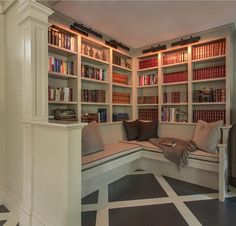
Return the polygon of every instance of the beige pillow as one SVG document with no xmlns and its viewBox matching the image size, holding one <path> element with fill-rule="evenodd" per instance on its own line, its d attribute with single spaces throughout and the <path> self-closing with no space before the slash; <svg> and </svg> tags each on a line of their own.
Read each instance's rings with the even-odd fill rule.
<svg viewBox="0 0 236 226">
<path fill-rule="evenodd" d="M 102 138 L 100 134 L 99 126 L 98 126 L 97 122 L 94 121 L 90 123 L 82 129 L 82 156 L 94 153 L 99 151 L 104 150 L 104 144 Z"/>
<path fill-rule="evenodd" d="M 222 120 L 211 123 L 208 123 L 201 120 L 199 120 L 196 125 L 196 126 L 193 137 L 193 141 L 199 149 L 209 152 L 217 153 L 217 145 L 219 144 L 221 136 L 221 131 L 220 127 L 223 125 L 223 121 Z"/>
</svg>

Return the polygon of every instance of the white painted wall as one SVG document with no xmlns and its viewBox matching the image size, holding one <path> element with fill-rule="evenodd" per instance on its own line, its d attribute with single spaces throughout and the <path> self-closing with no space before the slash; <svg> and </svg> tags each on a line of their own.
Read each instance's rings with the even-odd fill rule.
<svg viewBox="0 0 236 226">
<path fill-rule="evenodd" d="M 22 80 L 20 59 L 21 53 L 21 45 L 19 37 L 19 28 L 17 24 L 17 20 L 16 3 L 9 8 L 5 14 L 5 37 L 6 59 L 5 70 L 6 74 L 5 79 L 5 94 L 6 98 L 5 105 L 6 118 L 5 116 L 6 130 L 6 159 L 5 163 L 6 167 L 5 169 L 6 173 L 6 189 L 13 193 L 16 199 L 20 201 L 22 200 L 22 181 L 23 183 L 22 176 L 23 167 L 22 160 L 22 126 L 21 122 L 22 118 Z"/>
<path fill-rule="evenodd" d="M 5 77 L 4 68 L 5 64 L 4 59 L 4 33 L 4 16 L 2 15 L 0 15 L 0 201 L 1 203 L 3 198 L 2 195 L 2 190 L 4 182 L 5 170 L 5 146 L 4 148 L 5 140 L 5 126 L 4 121 L 5 103 L 5 87 L 4 83 L 5 83 L 4 79 Z"/>
</svg>

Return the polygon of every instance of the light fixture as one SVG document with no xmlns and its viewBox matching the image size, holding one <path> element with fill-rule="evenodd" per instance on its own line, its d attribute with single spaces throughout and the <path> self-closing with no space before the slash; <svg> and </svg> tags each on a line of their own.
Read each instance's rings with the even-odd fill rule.
<svg viewBox="0 0 236 226">
<path fill-rule="evenodd" d="M 117 45 L 116 45 L 113 43 L 109 41 L 105 41 L 105 44 L 113 48 L 117 49 L 118 48 Z"/>
<path fill-rule="evenodd" d="M 73 25 L 70 25 L 71 30 L 73 30 L 87 37 L 88 37 L 88 33 L 78 28 Z"/>
<path fill-rule="evenodd" d="M 127 51 L 130 51 L 130 48 L 126 46 L 120 42 L 118 42 L 115 40 L 111 39 L 110 42 L 111 44 L 115 44 L 114 45 L 119 47 Z"/>
<path fill-rule="evenodd" d="M 167 48 L 166 45 L 160 45 L 156 46 L 157 47 L 152 46 L 148 49 L 143 50 L 142 52 L 144 53 L 155 52 L 159 51 L 164 50 Z"/>
<path fill-rule="evenodd" d="M 185 45 L 192 43 L 198 42 L 201 38 L 200 36 L 194 37 L 190 36 L 190 38 L 188 39 L 184 39 L 186 40 L 182 39 L 179 41 L 171 43 L 171 45 L 172 47 L 180 45 L 182 46 Z"/>
</svg>

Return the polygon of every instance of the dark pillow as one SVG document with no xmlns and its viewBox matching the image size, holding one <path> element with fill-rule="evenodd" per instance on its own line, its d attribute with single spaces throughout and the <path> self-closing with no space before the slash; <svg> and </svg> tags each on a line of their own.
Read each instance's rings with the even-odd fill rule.
<svg viewBox="0 0 236 226">
<path fill-rule="evenodd" d="M 139 133 L 138 131 L 138 136 L 137 140 L 139 141 L 143 141 L 148 140 L 151 138 L 157 138 L 158 121 L 156 120 L 150 121 L 148 122 L 144 121 L 140 121 L 139 119 L 138 123 L 138 127 Z"/>
<path fill-rule="evenodd" d="M 94 121 L 90 123 L 82 129 L 82 156 L 94 153 L 99 151 L 104 150 L 104 146 L 102 138 L 100 133 L 99 126 L 97 122 Z"/>
<path fill-rule="evenodd" d="M 124 129 L 125 127 L 126 136 L 128 141 L 132 140 L 136 140 L 138 136 L 138 120 L 134 120 L 136 121 L 123 121 Z"/>
</svg>

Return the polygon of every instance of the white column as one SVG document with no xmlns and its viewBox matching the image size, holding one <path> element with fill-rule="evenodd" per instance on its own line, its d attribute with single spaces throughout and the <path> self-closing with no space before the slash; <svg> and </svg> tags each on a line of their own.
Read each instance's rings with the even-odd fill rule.
<svg viewBox="0 0 236 226">
<path fill-rule="evenodd" d="M 22 77 L 23 85 L 22 83 L 23 97 L 23 120 L 28 120 L 47 121 L 48 115 L 48 73 L 47 75 L 48 67 L 48 24 L 48 16 L 52 14 L 53 11 L 31 0 L 26 0 L 24 1 L 20 1 L 17 10 L 19 19 L 18 23 L 20 27 L 21 35 L 20 33 L 22 44 Z"/>
</svg>

